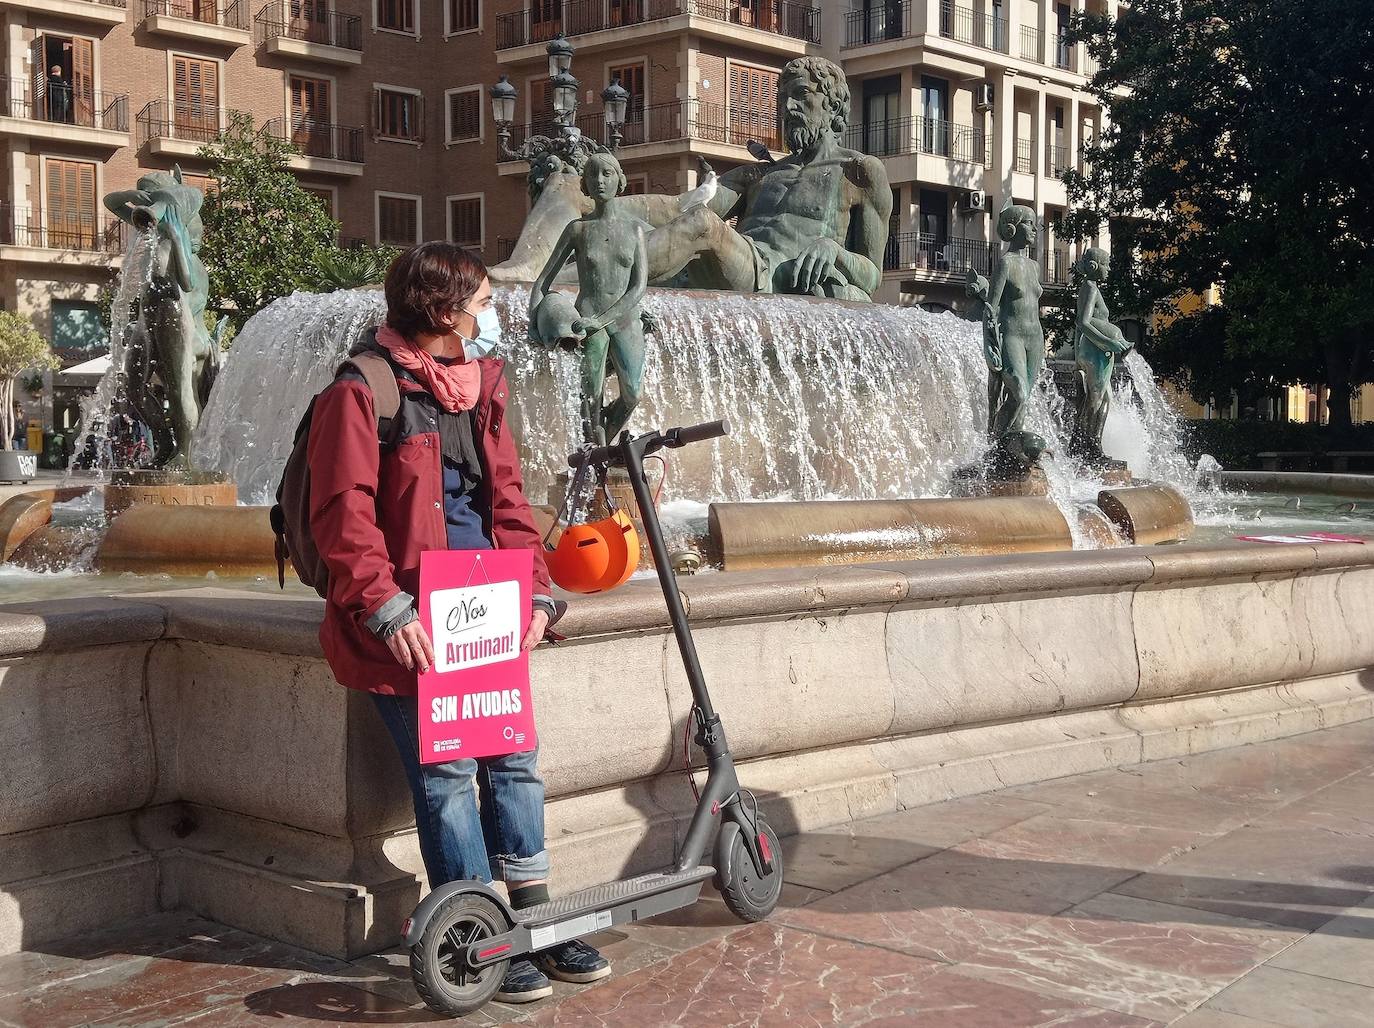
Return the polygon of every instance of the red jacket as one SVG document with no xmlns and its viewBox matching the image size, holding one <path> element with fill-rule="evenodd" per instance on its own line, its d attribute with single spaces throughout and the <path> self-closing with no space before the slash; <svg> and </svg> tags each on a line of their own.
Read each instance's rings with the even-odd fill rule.
<svg viewBox="0 0 1374 1028">
<path fill-rule="evenodd" d="M 437 403 L 407 372 L 397 375 L 402 404 L 387 433 L 387 449 L 380 448 L 372 394 L 359 373 L 346 371 L 317 398 L 308 441 L 310 527 L 315 544 L 331 575 L 320 640 L 327 660 L 338 682 L 348 687 L 385 694 L 412 695 L 417 691 L 416 673 L 402 667 L 368 625 L 388 620 L 419 595 L 420 552 L 447 548 Z M 477 499 L 488 514 L 484 527 L 495 548 L 530 548 L 534 553 L 534 595 L 546 598 L 550 591 L 542 544 L 523 490 L 518 457 L 505 417 L 509 391 L 500 359 L 481 358 L 482 382 L 473 425 L 483 471 Z"/>
</svg>

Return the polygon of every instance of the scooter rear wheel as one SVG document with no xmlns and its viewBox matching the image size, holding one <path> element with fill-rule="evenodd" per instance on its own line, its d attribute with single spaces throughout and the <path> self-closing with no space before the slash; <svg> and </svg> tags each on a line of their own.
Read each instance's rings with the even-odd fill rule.
<svg viewBox="0 0 1374 1028">
<path fill-rule="evenodd" d="M 767 841 L 772 867 L 766 875 L 759 875 L 745 842 L 743 831 L 736 833 L 731 840 L 727 857 L 729 871 L 728 879 L 722 890 L 722 897 L 728 909 L 738 918 L 747 922 L 762 921 L 770 915 L 778 903 L 783 883 L 783 854 L 777 835 L 759 814 L 756 819 L 757 828 Z"/>
<path fill-rule="evenodd" d="M 476 894 L 458 894 L 440 906 L 433 914 L 421 938 L 410 950 L 411 973 L 416 991 L 430 1009 L 446 1016 L 462 1016 L 479 1009 L 491 999 L 505 978 L 509 960 L 488 965 L 475 972 L 466 967 L 463 954 L 472 943 L 506 932 L 509 927 L 505 916 L 491 900 Z"/>
</svg>

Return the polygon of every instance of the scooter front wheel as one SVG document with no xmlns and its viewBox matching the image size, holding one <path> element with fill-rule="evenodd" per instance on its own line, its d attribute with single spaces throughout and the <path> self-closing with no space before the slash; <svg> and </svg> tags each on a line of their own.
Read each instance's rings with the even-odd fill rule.
<svg viewBox="0 0 1374 1028">
<path fill-rule="evenodd" d="M 762 921 L 770 915 L 778 903 L 783 885 L 783 854 L 777 835 L 761 814 L 756 819 L 757 830 L 765 841 L 771 867 L 767 873 L 760 875 L 746 844 L 743 830 L 733 834 L 725 857 L 729 873 L 721 890 L 723 899 L 728 909 L 737 917 L 746 922 Z"/>
<path fill-rule="evenodd" d="M 505 916 L 491 900 L 476 894 L 460 893 L 441 905 L 433 914 L 420 940 L 410 950 L 410 960 L 413 982 L 419 996 L 432 1011 L 449 1016 L 463 1016 L 480 1008 L 494 996 L 505 976 L 510 961 L 491 964 L 474 971 L 466 965 L 465 953 L 473 943 L 506 932 L 509 927 Z"/>
</svg>

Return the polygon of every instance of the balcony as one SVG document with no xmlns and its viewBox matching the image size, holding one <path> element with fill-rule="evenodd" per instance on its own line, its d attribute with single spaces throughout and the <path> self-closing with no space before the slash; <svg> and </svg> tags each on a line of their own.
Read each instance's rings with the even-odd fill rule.
<svg viewBox="0 0 1374 1028">
<path fill-rule="evenodd" d="M 887 157 L 922 153 L 986 167 L 992 164 L 991 137 L 980 127 L 958 124 L 942 119 L 919 117 L 891 119 L 850 126 L 846 132 L 844 142 L 847 147 L 880 157 Z"/>
<path fill-rule="evenodd" d="M 266 53 L 294 58 L 348 66 L 360 64 L 362 59 L 362 30 L 360 17 L 336 12 L 319 11 L 315 18 L 295 17 L 287 19 L 280 4 L 273 3 L 261 9 L 254 19 L 255 37 Z"/>
<path fill-rule="evenodd" d="M 33 263 L 82 264 L 92 266 L 112 266 L 124 253 L 127 241 L 127 227 L 124 222 L 101 213 L 90 212 L 76 213 L 63 210 L 50 210 L 0 201 L 0 254 L 4 259 Z"/>
<path fill-rule="evenodd" d="M 33 11 L 48 15 L 80 21 L 90 24 L 104 26 L 122 25 L 126 20 L 127 0 L 4 0 L 4 7 Z"/>
<path fill-rule="evenodd" d="M 775 152 L 784 152 L 783 142 L 775 119 L 761 118 L 756 122 L 731 118 L 727 106 L 690 99 L 650 106 L 641 112 L 631 111 L 621 130 L 622 137 L 618 154 L 623 159 L 635 156 L 625 150 L 635 146 L 693 141 L 743 147 L 752 139 L 763 143 Z M 577 127 L 586 137 L 609 146 L 610 134 L 602 112 L 593 112 L 578 118 Z M 532 135 L 555 136 L 560 130 L 550 119 L 513 127 L 511 145 L 517 147 Z"/>
<path fill-rule="evenodd" d="M 941 0 L 939 28 L 941 37 L 1004 54 L 1009 54 L 1009 30 L 1007 20 L 979 14 L 970 7 L 961 6 L 949 0 Z"/>
<path fill-rule="evenodd" d="M 152 155 L 183 159 L 199 157 L 202 148 L 220 139 L 235 117 L 247 117 L 236 112 L 204 109 L 201 105 L 155 100 L 150 102 L 137 114 L 137 146 Z"/>
<path fill-rule="evenodd" d="M 933 233 L 906 232 L 890 235 L 884 257 L 884 271 L 918 271 L 932 274 L 963 277 L 970 267 L 985 277 L 990 276 L 996 257 L 996 250 L 989 241 L 970 239 L 941 239 Z"/>
<path fill-rule="evenodd" d="M 353 177 L 363 173 L 363 128 L 328 124 L 316 121 L 276 118 L 266 123 L 262 130 L 263 134 L 291 143 L 298 152 L 290 157 L 288 164 L 294 170 L 319 174 Z"/>
<path fill-rule="evenodd" d="M 41 93 L 35 101 L 32 84 L 26 79 L 0 78 L 0 134 L 21 136 L 53 142 L 112 149 L 128 145 L 128 94 L 98 90 L 84 94 L 74 91 L 69 83 L 40 78 Z"/>
<path fill-rule="evenodd" d="M 1022 25 L 1020 29 L 1020 44 L 1019 55 L 1022 60 L 1037 63 L 1043 63 L 1043 32 L 1037 27 Z"/>
<path fill-rule="evenodd" d="M 867 10 L 856 10 L 845 13 L 844 48 L 851 48 L 881 42 L 906 38 L 921 34 L 924 30 L 922 9 L 910 0 L 904 0 L 898 3 L 885 3 Z"/>
<path fill-rule="evenodd" d="M 755 0 L 748 4 L 735 0 L 570 0 L 566 2 L 499 15 L 497 19 L 496 46 L 498 51 L 547 42 L 560 33 L 569 37 L 606 30 L 618 30 L 688 15 L 711 22 L 755 30 L 804 43 L 820 43 L 820 9 L 794 0 Z"/>
<path fill-rule="evenodd" d="M 228 0 L 222 3 L 215 0 L 140 0 L 140 25 L 145 31 L 203 44 L 210 43 L 232 48 L 248 45 L 251 41 L 249 26 L 247 0 Z"/>
<path fill-rule="evenodd" d="M 1039 256 L 1042 284 L 1053 287 L 1063 287 L 1070 285 L 1070 277 L 1071 261 L 1068 247 L 1064 245 L 1055 245 Z"/>
<path fill-rule="evenodd" d="M 1046 174 L 1056 179 L 1062 179 L 1067 171 L 1074 167 L 1068 146 L 1049 144 L 1046 149 Z"/>
<path fill-rule="evenodd" d="M 1014 172 L 1029 175 L 1034 174 L 1034 145 L 1033 140 L 1019 137 L 1016 141 L 1016 150 L 1014 166 Z"/>
<path fill-rule="evenodd" d="M 1078 64 L 1076 48 L 1068 43 L 1062 35 L 1057 34 L 1051 37 L 1051 63 L 1053 67 L 1075 73 L 1078 71 Z"/>
</svg>

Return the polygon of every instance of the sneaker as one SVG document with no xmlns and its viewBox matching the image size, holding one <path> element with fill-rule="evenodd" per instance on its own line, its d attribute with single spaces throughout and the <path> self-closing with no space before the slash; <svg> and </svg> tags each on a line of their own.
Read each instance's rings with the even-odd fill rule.
<svg viewBox="0 0 1374 1028">
<path fill-rule="evenodd" d="M 611 963 L 592 947 L 578 940 L 574 940 L 559 944 L 535 954 L 533 959 L 546 974 L 560 981 L 581 984 L 597 981 L 611 975 Z"/>
<path fill-rule="evenodd" d="M 509 1003 L 522 1003 L 531 1002 L 550 996 L 553 992 L 553 986 L 547 977 L 528 959 L 521 959 L 511 963 L 495 998 L 499 1001 Z"/>
</svg>

